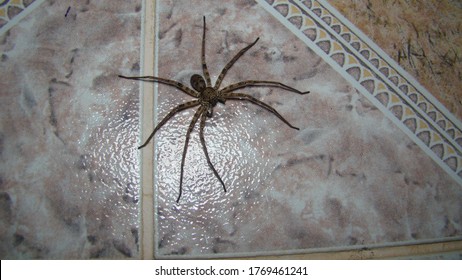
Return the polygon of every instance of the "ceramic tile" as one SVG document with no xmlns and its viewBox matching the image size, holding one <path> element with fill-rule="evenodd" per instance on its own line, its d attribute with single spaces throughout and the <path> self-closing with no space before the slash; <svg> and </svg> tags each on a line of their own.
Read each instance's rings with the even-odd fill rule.
<svg viewBox="0 0 462 280">
<path fill-rule="evenodd" d="M 460 27 L 462 23 L 462 6 L 460 1 L 454 0 L 428 1 L 394 1 L 372 0 L 350 0 L 346 1 L 334 1 L 328 2 L 335 7 L 356 26 L 362 30 L 402 67 L 414 77 L 438 99 L 453 114 L 460 120 L 462 119 L 462 97 L 460 90 L 462 83 L 462 60 L 460 59 L 462 51 L 462 37 L 460 33 Z"/>
<path fill-rule="evenodd" d="M 43 1 L 34 10 L 3 33 L 0 38 L 1 59 L 0 64 L 0 100 L 1 113 L 0 150 L 1 163 L 0 170 L 0 259 L 28 258 L 61 259 L 116 258 L 139 258 L 139 163 L 137 150 L 139 119 L 139 104 L 138 85 L 128 84 L 116 75 L 128 69 L 139 70 L 141 32 L 141 1 L 86 1 Z"/>
<path fill-rule="evenodd" d="M 38 0 L 39 1 L 33 0 L 4 0 L 0 2 L 0 29 L 8 29 L 16 23 L 34 9 L 36 5 L 40 5 L 39 4 L 44 1 Z"/>
<path fill-rule="evenodd" d="M 5 259 L 27 258 L 64 259 L 113 258 L 144 258 L 153 249 L 157 258 L 198 258 L 267 255 L 344 250 L 456 240 L 461 240 L 461 129 L 462 125 L 419 84 L 360 32 L 324 1 L 226 1 L 156 1 L 156 9 L 143 11 L 142 2 L 109 1 L 87 2 L 30 0 L 0 2 L 0 116 L 0 258 Z M 272 106 L 299 130 L 291 129 L 273 114 L 251 103 L 231 101 L 216 106 L 205 127 L 205 137 L 211 160 L 226 185 L 227 193 L 208 166 L 200 144 L 197 124 L 191 136 L 185 164 L 183 195 L 177 204 L 181 161 L 186 131 L 195 110 L 187 110 L 174 117 L 159 131 L 152 146 L 155 152 L 146 156 L 152 160 L 142 178 L 138 147 L 140 141 L 140 93 L 148 97 L 153 94 L 137 82 L 119 79 L 116 74 L 136 75 L 149 72 L 153 62 L 143 58 L 154 40 L 155 75 L 177 80 L 187 85 L 192 74 L 201 72 L 202 15 L 207 19 L 207 61 L 213 82 L 227 62 L 241 49 L 260 37 L 259 41 L 230 69 L 222 86 L 248 79 L 265 79 L 279 81 L 311 93 L 304 96 L 274 88 L 255 87 L 239 90 Z M 154 87 L 155 106 L 143 105 L 146 112 L 153 111 L 156 123 L 173 107 L 192 98 L 162 84 Z M 144 31 L 148 35 L 152 26 L 141 28 L 143 12 L 156 19 L 156 39 L 139 35 Z M 140 222 L 142 203 L 145 218 L 154 215 L 154 228 Z M 154 231 L 154 249 L 149 244 L 149 231 Z M 458 258 L 457 254 L 445 254 L 435 258 Z M 149 210 L 153 190 L 156 208 Z M 146 184 L 153 171 L 155 185 Z"/>
<path fill-rule="evenodd" d="M 462 260 L 462 253 L 460 252 L 448 252 L 450 253 L 435 254 L 425 255 L 421 255 L 404 258 L 400 258 L 402 259 L 421 260 Z"/>
<path fill-rule="evenodd" d="M 216 106 L 205 127 L 205 137 L 211 160 L 227 187 L 226 193 L 208 166 L 200 144 L 197 125 L 191 136 L 184 169 L 183 196 L 176 204 L 179 189 L 181 158 L 187 129 L 195 110 L 183 111 L 167 123 L 158 133 L 155 139 L 154 165 L 156 202 L 155 253 L 158 258 L 235 256 L 335 250 L 459 239 L 461 235 L 461 171 L 460 124 L 422 88 L 376 47 L 349 26 L 323 1 L 238 1 L 222 3 L 203 1 L 158 1 L 156 12 L 158 17 L 156 59 L 158 76 L 177 80 L 187 85 L 192 74 L 201 72 L 202 15 L 207 19 L 206 52 L 208 68 L 214 81 L 225 64 L 241 49 L 260 37 L 259 41 L 230 69 L 222 86 L 249 79 L 260 79 L 280 81 L 298 89 L 311 91 L 310 95 L 299 95 L 274 88 L 253 87 L 240 90 L 271 105 L 292 124 L 301 130 L 291 129 L 269 112 L 251 103 L 231 101 Z M 160 84 L 156 89 L 156 121 L 160 120 L 175 106 L 192 99 L 179 91 Z"/>
</svg>

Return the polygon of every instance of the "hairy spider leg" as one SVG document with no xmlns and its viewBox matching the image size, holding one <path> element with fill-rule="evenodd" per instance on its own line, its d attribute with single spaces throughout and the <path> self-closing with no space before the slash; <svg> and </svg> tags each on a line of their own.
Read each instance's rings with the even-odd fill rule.
<svg viewBox="0 0 462 280">
<path fill-rule="evenodd" d="M 310 92 L 308 91 L 302 92 L 294 88 L 279 82 L 264 80 L 247 80 L 230 85 L 222 89 L 221 92 L 223 94 L 231 92 L 237 89 L 241 89 L 247 87 L 274 87 L 279 88 L 300 94 L 307 94 Z"/>
<path fill-rule="evenodd" d="M 139 149 L 144 148 L 150 141 L 154 136 L 157 131 L 171 118 L 177 113 L 184 110 L 200 105 L 200 104 L 199 100 L 195 100 L 193 101 L 187 102 L 179 105 L 172 109 L 157 125 L 146 141 L 142 145 L 137 148 Z"/>
<path fill-rule="evenodd" d="M 204 136 L 204 132 L 205 124 L 207 116 L 207 113 L 203 113 L 201 116 L 200 125 L 200 130 L 199 134 L 200 138 L 200 142 L 201 142 L 204 153 L 206 157 L 207 162 L 209 166 L 212 170 L 214 174 L 220 182 L 222 185 L 225 192 L 227 191 L 225 185 L 223 181 L 216 170 L 211 162 L 207 149 L 205 140 Z"/>
<path fill-rule="evenodd" d="M 255 41 L 237 53 L 226 65 L 221 72 L 215 84 L 214 89 L 217 90 L 220 86 L 227 72 L 240 57 L 249 49 L 256 44 L 259 39 L 258 37 Z"/>
<path fill-rule="evenodd" d="M 182 194 L 182 189 L 183 177 L 185 160 L 189 141 L 191 132 L 192 132 L 194 127 L 197 122 L 197 121 L 201 114 L 205 112 L 206 108 L 201 106 L 196 112 L 193 117 L 191 122 L 188 128 L 185 141 L 184 148 L 182 156 L 181 166 L 180 177 L 180 182 L 179 193 L 176 203 L 177 201 L 178 204 Z"/>
<path fill-rule="evenodd" d="M 206 24 L 205 15 L 203 18 L 203 28 L 202 47 L 202 56 L 201 58 L 203 73 L 206 81 L 207 87 L 211 87 L 211 81 L 209 72 L 207 68 L 205 56 L 205 44 L 206 28 Z"/>
<path fill-rule="evenodd" d="M 300 129 L 292 125 L 273 108 L 269 105 L 249 95 L 242 93 L 228 93 L 223 96 L 227 100 L 243 100 L 248 101 L 265 109 L 269 111 L 275 115 L 290 127 L 294 129 L 299 130 Z"/>
<path fill-rule="evenodd" d="M 118 75 L 120 77 L 126 79 L 143 81 L 150 82 L 156 82 L 172 86 L 191 96 L 192 97 L 198 98 L 200 94 L 187 86 L 179 82 L 173 80 L 152 76 L 140 76 L 136 77 L 132 76 L 128 76 Z"/>
</svg>

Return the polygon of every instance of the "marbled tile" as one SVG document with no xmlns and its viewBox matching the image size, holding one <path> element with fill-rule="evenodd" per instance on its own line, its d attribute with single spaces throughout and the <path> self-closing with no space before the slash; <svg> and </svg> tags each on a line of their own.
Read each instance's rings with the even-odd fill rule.
<svg viewBox="0 0 462 280">
<path fill-rule="evenodd" d="M 40 2 L 42 1 L 28 0 L 2 0 L 0 3 L 0 28 L 4 28 L 8 24 L 12 25 L 25 15 L 27 15 L 27 12 L 24 12 L 28 9 L 33 9 L 34 7 L 30 5 L 35 2 Z"/>
<path fill-rule="evenodd" d="M 139 105 L 138 86 L 119 79 L 116 75 L 128 69 L 137 72 L 139 67 L 141 33 L 141 1 L 71 1 L 46 1 L 0 37 L 1 58 L 0 63 L 0 158 L 0 259 L 28 258 L 53 259 L 121 258 L 139 258 L 139 164 L 137 148 L 139 129 Z"/>
<path fill-rule="evenodd" d="M 462 5 L 460 1 L 456 0 L 424 1 L 398 1 L 376 0 L 349 0 L 347 1 L 328 1 L 334 6 L 346 17 L 364 32 L 406 70 L 414 76 L 423 85 L 460 120 L 462 120 L 462 95 L 460 89 L 462 85 Z"/>
<path fill-rule="evenodd" d="M 462 230 L 462 189 L 455 176 L 451 176 L 401 126 L 366 96 L 356 83 L 339 73 L 340 68 L 326 62 L 330 58 L 309 47 L 259 4 L 252 1 L 236 1 L 217 4 L 213 1 L 158 1 L 158 76 L 174 79 L 189 85 L 190 74 L 201 73 L 200 51 L 202 32 L 202 14 L 207 18 L 206 52 L 209 69 L 213 82 L 225 64 L 241 49 L 259 37 L 259 42 L 241 58 L 227 74 L 222 86 L 248 79 L 260 79 L 280 81 L 301 90 L 310 90 L 311 94 L 303 96 L 273 88 L 250 88 L 241 90 L 271 105 L 300 131 L 291 129 L 266 110 L 245 102 L 230 101 L 215 108 L 213 117 L 207 120 L 205 136 L 211 159 L 229 189 L 226 193 L 207 165 L 200 145 L 197 125 L 191 137 L 185 166 L 183 195 L 179 204 L 175 202 L 178 195 L 181 157 L 186 129 L 195 111 L 189 110 L 178 114 L 161 129 L 156 137 L 155 167 L 156 217 L 156 256 L 161 258 L 247 255 L 334 250 L 367 246 L 385 246 L 391 244 L 406 244 L 460 238 Z M 157 120 L 161 119 L 173 106 L 192 99 L 179 91 L 159 84 L 157 95 Z"/>
</svg>

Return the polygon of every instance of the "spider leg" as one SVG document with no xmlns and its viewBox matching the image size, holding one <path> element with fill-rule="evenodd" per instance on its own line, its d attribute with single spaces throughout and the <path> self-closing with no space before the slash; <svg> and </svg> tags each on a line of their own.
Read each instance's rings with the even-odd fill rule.
<svg viewBox="0 0 462 280">
<path fill-rule="evenodd" d="M 206 122 L 207 113 L 204 112 L 201 117 L 200 124 L 200 131 L 199 133 L 200 139 L 204 153 L 206 157 L 207 162 L 209 166 L 212 170 L 214 174 L 220 182 L 222 185 L 225 193 L 227 191 L 224 183 L 216 170 L 211 162 L 210 157 L 209 157 L 205 141 L 204 134 L 205 120 Z"/>
<path fill-rule="evenodd" d="M 302 92 L 296 89 L 282 83 L 273 81 L 257 80 L 246 80 L 248 81 L 244 81 L 230 85 L 226 87 L 221 90 L 222 93 L 228 93 L 233 91 L 237 89 L 241 89 L 247 87 L 257 86 L 266 87 L 275 87 L 300 94 L 306 94 L 310 92 L 308 91 Z"/>
<path fill-rule="evenodd" d="M 269 111 L 275 115 L 290 127 L 294 129 L 299 130 L 300 129 L 292 125 L 274 109 L 274 108 L 267 104 L 249 95 L 242 93 L 228 93 L 223 96 L 226 100 L 243 100 L 248 101 L 255 104 Z"/>
<path fill-rule="evenodd" d="M 143 76 L 135 77 L 129 76 L 117 75 L 120 77 L 126 79 L 143 81 L 150 82 L 156 82 L 172 86 L 193 97 L 197 98 L 200 96 L 197 92 L 183 84 L 179 82 L 173 80 L 152 76 Z"/>
<path fill-rule="evenodd" d="M 240 57 L 249 49 L 256 44 L 259 39 L 258 37 L 255 41 L 237 53 L 226 65 L 223 69 L 216 81 L 214 88 L 217 91 L 220 86 L 222 81 L 227 72 Z"/>
<path fill-rule="evenodd" d="M 146 141 L 142 145 L 137 148 L 140 149 L 146 146 L 154 136 L 158 129 L 159 129 L 172 117 L 177 113 L 186 109 L 199 105 L 200 103 L 198 100 L 187 102 L 179 105 L 172 109 L 157 125 Z"/>
<path fill-rule="evenodd" d="M 206 82 L 207 86 L 210 87 L 211 85 L 211 81 L 209 72 L 207 68 L 205 57 L 205 42 L 206 28 L 206 24 L 205 15 L 203 18 L 203 28 L 202 47 L 202 55 L 201 59 L 202 64 L 203 72 Z"/>
<path fill-rule="evenodd" d="M 185 160 L 189 141 L 191 132 L 192 132 L 195 125 L 200 115 L 204 113 L 204 107 L 200 107 L 196 112 L 193 117 L 188 129 L 186 136 L 182 158 L 181 164 L 180 181 L 179 193 L 176 203 L 177 201 L 178 204 L 182 194 L 182 189 L 183 177 Z"/>
</svg>

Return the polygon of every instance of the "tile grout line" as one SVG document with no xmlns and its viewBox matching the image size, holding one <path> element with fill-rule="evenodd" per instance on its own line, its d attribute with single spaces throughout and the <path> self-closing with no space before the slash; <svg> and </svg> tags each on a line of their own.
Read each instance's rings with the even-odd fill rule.
<svg viewBox="0 0 462 280">
<path fill-rule="evenodd" d="M 430 92 L 414 77 L 394 60 L 381 48 L 364 33 L 330 4 L 325 0 L 317 0 L 320 4 L 326 8 L 333 16 L 349 29 L 354 34 L 364 43 L 372 50 L 373 50 L 384 60 L 389 64 L 391 68 L 398 72 L 408 83 L 415 87 L 417 91 L 423 95 L 427 100 L 439 110 L 442 115 L 443 115 L 456 125 L 458 128 L 462 128 L 462 122 L 453 114 Z"/>
<path fill-rule="evenodd" d="M 149 145 L 140 150 L 141 160 L 141 189 L 140 226 L 141 230 L 140 247 L 140 259 L 153 259 L 154 253 L 154 220 L 153 181 L 153 145 Z M 143 9 L 141 23 L 141 52 L 140 56 L 141 66 L 141 75 L 154 75 L 155 18 L 155 1 L 143 0 Z M 154 83 L 140 82 L 140 116 L 141 133 L 139 143 L 141 143 L 151 132 L 154 122 L 154 93 Z"/>
<path fill-rule="evenodd" d="M 153 202 L 152 217 L 153 224 L 151 227 L 152 231 L 151 233 L 153 241 L 152 251 L 153 250 L 152 258 L 157 258 L 157 250 L 156 252 L 158 241 L 158 233 L 156 228 L 154 227 L 158 225 L 158 215 L 156 215 L 158 207 L 157 196 L 154 194 L 157 193 L 157 185 L 155 184 L 157 176 L 153 170 L 157 170 L 157 163 L 154 159 L 156 156 L 155 150 L 156 152 L 158 148 L 158 143 L 155 141 L 153 141 L 154 153 L 151 153 L 152 159 L 151 163 L 153 164 L 151 168 L 152 172 L 153 183 L 151 189 L 153 190 L 153 194 L 151 197 L 151 201 Z M 157 11 L 159 11 L 159 1 L 154 0 L 153 10 L 153 18 L 154 20 L 153 27 L 154 32 L 152 37 L 158 39 L 157 34 L 159 34 L 160 22 L 160 16 L 157 15 Z M 159 46 L 159 42 L 155 40 L 154 49 L 153 51 L 154 55 L 153 67 L 155 76 L 158 76 L 158 60 Z M 156 83 L 154 89 L 153 94 L 154 100 L 154 104 L 158 104 L 158 83 Z M 152 110 L 154 117 L 155 122 L 158 123 L 158 106 L 154 106 Z"/>
<path fill-rule="evenodd" d="M 357 81 L 344 71 L 343 67 L 342 67 L 335 62 L 328 56 L 312 41 L 307 38 L 282 15 L 274 10 L 273 7 L 264 0 L 256 0 L 266 10 L 275 17 L 294 34 L 300 39 L 316 53 L 321 57 L 325 57 L 325 61 L 335 70 L 354 86 L 358 90 L 371 102 L 391 121 L 401 130 L 429 156 L 458 183 L 462 185 L 462 178 L 441 159 L 419 138 L 398 119 L 381 103 L 377 99 L 372 97 L 368 91 Z"/>
<path fill-rule="evenodd" d="M 458 150 L 460 146 L 458 144 L 455 139 L 448 135 L 447 131 L 436 124 L 437 120 L 432 120 L 429 115 L 425 112 L 405 94 L 399 89 L 399 85 L 395 85 L 368 60 L 363 57 L 358 50 L 354 49 L 349 43 L 336 32 L 328 32 L 333 38 L 343 46 L 352 54 L 365 65 L 368 70 L 374 73 L 376 80 L 382 82 L 395 91 L 395 92 L 402 100 L 403 105 L 407 103 L 407 106 L 411 107 L 414 112 L 421 116 L 422 120 L 426 121 L 429 125 L 433 126 L 435 130 L 449 142 L 452 144 L 454 149 Z M 318 19 L 317 22 L 325 30 L 330 30 L 330 26 L 317 17 L 313 16 L 313 12 L 306 8 L 300 0 L 294 0 L 294 2 L 299 8 L 304 10 L 314 19 Z M 375 49 L 370 47 L 368 48 L 373 52 L 378 53 L 384 61 L 390 65 L 390 62 L 394 60 L 388 56 L 375 44 Z M 443 110 L 444 106 L 431 103 L 440 113 L 449 120 L 452 120 L 448 115 L 452 115 L 447 109 L 443 115 Z M 409 84 L 417 89 L 418 82 L 416 80 L 417 85 L 409 82 L 410 74 L 403 70 L 400 74 L 402 78 L 406 80 Z M 364 43 L 367 37 L 368 36 L 352 33 L 355 35 Z M 345 25 L 351 30 L 353 29 L 352 24 L 348 25 L 343 22 L 341 23 Z M 428 99 L 426 94 L 419 91 L 421 95 Z M 457 122 L 453 122 L 456 127 L 460 129 Z M 329 9 L 328 12 L 334 15 Z M 393 69 L 398 72 L 400 69 Z M 371 43 L 365 45 L 371 46 Z M 442 106 L 443 108 L 438 108 L 438 106 Z M 420 89 L 424 89 L 421 85 Z M 330 9 L 335 9 L 331 6 Z"/>
<path fill-rule="evenodd" d="M 18 23 L 24 18 L 32 12 L 44 2 L 46 1 L 44 0 L 37 0 L 33 2 L 33 3 L 26 7 L 22 11 L 7 22 L 4 26 L 0 28 L 0 35 L 2 35 Z"/>
</svg>

